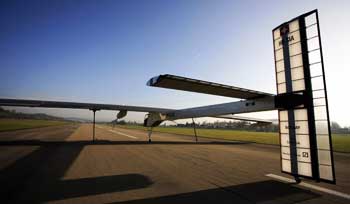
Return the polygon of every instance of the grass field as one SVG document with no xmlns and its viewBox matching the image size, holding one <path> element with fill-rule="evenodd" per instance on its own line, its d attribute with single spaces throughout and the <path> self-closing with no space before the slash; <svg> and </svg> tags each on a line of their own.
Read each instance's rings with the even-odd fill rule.
<svg viewBox="0 0 350 204">
<path fill-rule="evenodd" d="M 24 120 L 16 119 L 0 119 L 0 132 L 7 131 L 15 130 L 24 129 L 34 128 L 51 126 L 64 125 L 70 123 L 68 122 L 62 121 L 42 120 L 36 120 L 22 119 Z"/>
<path fill-rule="evenodd" d="M 245 131 L 233 130 L 211 129 L 197 129 L 197 136 L 202 137 L 222 139 L 232 140 L 239 141 L 246 141 L 259 143 L 264 144 L 279 145 L 279 140 L 278 133 L 272 132 L 259 132 Z M 333 134 L 332 136 L 333 150 L 339 152 L 350 152 L 350 135 L 340 134 Z M 195 131 L 191 128 L 165 127 L 156 127 L 153 131 L 160 132 L 171 133 L 185 135 L 193 136 Z M 132 129 L 137 129 L 146 130 L 146 128 L 142 126 L 124 125 L 120 125 L 117 127 Z"/>
</svg>

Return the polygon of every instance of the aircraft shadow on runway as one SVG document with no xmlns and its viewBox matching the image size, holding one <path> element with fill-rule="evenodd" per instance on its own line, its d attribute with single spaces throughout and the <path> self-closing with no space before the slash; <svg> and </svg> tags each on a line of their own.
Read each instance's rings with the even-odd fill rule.
<svg viewBox="0 0 350 204">
<path fill-rule="evenodd" d="M 19 140 L 15 141 L 4 141 L 0 142 L 0 146 L 20 146 L 18 145 L 39 146 L 36 150 L 18 160 L 4 169 L 0 170 L 0 175 L 2 203 L 36 203 L 73 198 L 138 189 L 149 187 L 153 185 L 153 181 L 145 175 L 139 174 L 126 174 L 74 179 L 62 179 L 75 160 L 86 145 L 92 145 L 149 144 L 147 141 L 119 141 L 99 140 L 94 142 L 90 141 L 61 141 L 57 142 L 34 140 Z M 320 195 L 286 184 L 271 180 L 258 182 L 251 183 L 192 192 L 137 200 L 130 200 L 122 203 L 166 203 L 170 204 L 187 203 L 230 203 L 234 202 L 241 203 L 253 203 L 274 200 L 281 201 L 281 203 L 292 203 L 319 197 Z M 215 144 L 230 145 L 248 144 L 249 143 L 231 142 L 203 142 L 155 141 L 150 144 L 158 144 L 205 145 Z"/>
<path fill-rule="evenodd" d="M 272 180 L 251 183 L 205 190 L 186 193 L 141 199 L 122 202 L 115 202 L 110 204 L 171 204 L 197 203 L 206 204 L 218 203 L 222 204 L 243 203 L 282 203 L 286 204 L 291 203 L 296 203 L 320 197 L 321 195 L 314 193 L 310 191 L 298 188 L 292 185 Z"/>
<path fill-rule="evenodd" d="M 80 197 L 87 196 L 109 193 L 125 191 L 143 188 L 145 188 L 153 184 L 153 183 L 148 177 L 141 174 L 123 174 L 121 175 L 114 175 L 98 177 L 76 179 L 64 180 L 58 180 L 50 185 L 50 188 L 42 189 L 40 191 L 41 196 L 38 198 L 34 198 L 35 201 L 49 201 Z"/>
<path fill-rule="evenodd" d="M 75 160 L 86 145 L 105 144 L 114 144 L 107 141 L 97 141 L 93 143 L 89 141 L 82 141 L 74 142 L 62 141 L 26 140 L 14 140 L 12 141 L 0 141 L 0 146 L 5 148 L 1 151 L 6 151 L 6 147 L 14 146 L 14 148 L 26 146 L 33 148 L 33 151 L 0 170 L 0 187 L 1 203 L 40 203 L 53 200 L 58 200 L 77 197 L 137 189 L 146 187 L 152 185 L 152 181 L 146 176 L 139 174 L 131 174 L 113 175 L 89 178 L 84 178 L 65 180 L 62 179 Z M 68 131 L 61 136 L 63 140 L 69 137 L 73 131 Z"/>
<path fill-rule="evenodd" d="M 71 179 L 61 180 L 65 173 L 82 150 L 84 146 L 68 145 L 58 146 L 44 146 L 39 148 L 30 154 L 24 157 L 0 172 L 0 180 L 2 184 L 2 203 L 40 203 L 50 201 L 116 192 L 125 191 L 150 187 L 154 183 L 147 176 L 139 174 L 127 174 L 75 179 Z M 277 203 L 294 203 L 319 197 L 321 196 L 310 191 L 301 189 L 290 184 L 287 184 L 272 180 L 258 182 L 191 192 L 136 200 L 131 200 L 124 202 L 116 202 L 119 203 L 131 204 L 144 203 L 161 204 L 165 203 L 170 204 L 197 203 L 212 203 L 216 202 L 223 203 L 254 203 L 272 201 L 277 201 Z"/>
<path fill-rule="evenodd" d="M 113 175 L 97 177 L 62 180 L 66 172 L 74 161 L 78 156 L 84 147 L 83 145 L 42 145 L 37 149 L 0 171 L 0 183 L 1 203 L 40 203 L 48 201 L 100 194 L 143 188 L 152 185 L 152 181 L 146 176 L 139 174 L 131 174 Z"/>
</svg>

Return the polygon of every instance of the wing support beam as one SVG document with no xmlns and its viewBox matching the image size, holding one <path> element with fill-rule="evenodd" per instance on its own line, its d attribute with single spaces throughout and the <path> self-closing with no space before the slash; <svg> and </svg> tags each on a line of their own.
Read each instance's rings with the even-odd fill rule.
<svg viewBox="0 0 350 204">
<path fill-rule="evenodd" d="M 205 117 L 214 117 L 220 115 L 233 114 L 244 113 L 264 111 L 272 110 L 276 110 L 275 103 L 275 96 L 261 97 L 263 98 L 245 100 L 220 104 L 205 106 L 176 110 L 168 113 L 166 120 L 173 120 L 190 118 Z"/>
</svg>

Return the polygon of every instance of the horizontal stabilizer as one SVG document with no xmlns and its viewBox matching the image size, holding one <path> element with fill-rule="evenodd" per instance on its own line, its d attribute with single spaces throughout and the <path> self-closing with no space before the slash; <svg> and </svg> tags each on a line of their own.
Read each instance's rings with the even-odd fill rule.
<svg viewBox="0 0 350 204">
<path fill-rule="evenodd" d="M 210 82 L 177 76 L 171 75 L 165 74 L 167 75 L 161 75 L 151 78 L 147 83 L 148 86 L 159 87 L 180 90 L 194 92 L 208 94 L 228 97 L 244 99 L 250 99 L 263 97 L 268 96 L 272 96 L 272 94 L 236 87 Z"/>
</svg>

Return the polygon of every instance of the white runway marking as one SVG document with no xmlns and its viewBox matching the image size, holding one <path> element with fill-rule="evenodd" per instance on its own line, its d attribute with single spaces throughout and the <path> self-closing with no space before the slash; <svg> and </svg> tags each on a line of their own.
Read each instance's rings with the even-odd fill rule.
<svg viewBox="0 0 350 204">
<path fill-rule="evenodd" d="M 308 188 L 316 190 L 322 192 L 337 196 L 347 199 L 350 199 L 350 195 L 345 193 L 340 192 L 333 190 L 318 186 L 303 182 L 302 182 L 297 185 L 299 185 Z M 289 183 L 295 183 L 295 180 L 293 179 L 288 178 L 281 176 L 273 174 L 269 174 L 265 175 L 265 176 L 273 178 L 279 180 Z"/>
<path fill-rule="evenodd" d="M 117 133 L 117 134 L 125 136 L 133 139 L 137 139 L 137 137 L 132 136 L 118 131 L 114 130 L 109 130 L 110 132 Z"/>
</svg>

